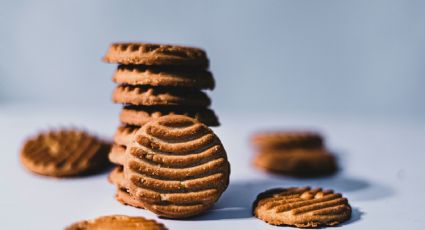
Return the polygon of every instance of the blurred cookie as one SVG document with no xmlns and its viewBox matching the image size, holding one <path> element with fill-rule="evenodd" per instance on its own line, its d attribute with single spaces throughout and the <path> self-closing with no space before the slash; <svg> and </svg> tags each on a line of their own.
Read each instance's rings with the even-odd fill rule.
<svg viewBox="0 0 425 230">
<path fill-rule="evenodd" d="M 117 186 L 117 190 L 115 195 L 115 199 L 121 203 L 125 205 L 128 205 L 139 208 L 144 208 L 142 202 L 138 200 L 133 198 L 128 192 L 127 190 L 128 184 L 124 177 L 123 171 L 123 167 L 121 166 L 116 166 L 110 173 L 108 177 L 109 182 Z"/>
<path fill-rule="evenodd" d="M 258 167 L 267 171 L 269 171 L 286 174 L 294 176 L 307 177 L 321 176 L 334 173 L 337 169 L 335 158 L 324 149 L 318 149 L 316 150 L 286 150 L 285 152 L 279 151 L 265 151 L 257 153 L 254 159 L 254 164 Z"/>
<path fill-rule="evenodd" d="M 211 73 L 206 70 L 178 70 L 167 68 L 149 67 L 137 65 L 119 65 L 113 77 L 113 81 L 119 84 L 138 85 L 160 86 L 171 87 L 196 88 L 197 89 L 213 89 L 215 85 L 214 79 Z"/>
<path fill-rule="evenodd" d="M 225 150 L 218 137 L 205 125 L 192 118 L 181 115 L 167 115 L 148 122 L 137 131 L 125 154 L 124 175 L 129 184 L 129 193 L 136 199 L 142 201 L 145 208 L 161 216 L 171 218 L 183 218 L 193 216 L 201 213 L 212 207 L 227 187 L 229 182 L 230 167 Z"/>
<path fill-rule="evenodd" d="M 303 188 L 280 188 L 268 190 L 258 195 L 253 205 L 253 214 L 258 218 L 272 225 L 288 225 L 303 228 L 314 228 L 328 226 L 333 226 L 348 220 L 351 216 L 352 211 L 347 199 L 343 197 L 340 193 L 335 193 L 331 190 L 323 190 L 320 188 L 312 189 L 307 187 Z"/>
<path fill-rule="evenodd" d="M 154 220 L 146 219 L 143 217 L 135 217 L 120 215 L 112 215 L 110 216 L 105 216 L 99 217 L 93 220 L 86 220 L 75 223 L 64 229 L 67 230 L 115 230 L 119 229 L 126 230 L 164 230 L 168 229 L 162 224 Z"/>
<path fill-rule="evenodd" d="M 117 128 L 117 129 L 114 136 L 114 142 L 116 145 L 123 146 L 127 146 L 131 141 L 132 137 L 134 134 L 140 127 L 136 126 L 126 125 L 122 125 Z M 116 150 L 118 149 L 113 149 Z"/>
<path fill-rule="evenodd" d="M 117 165 L 123 165 L 124 163 L 124 161 L 126 146 L 121 145 L 113 144 L 110 152 L 109 153 L 108 157 L 110 161 L 111 162 Z"/>
<path fill-rule="evenodd" d="M 276 131 L 274 132 L 265 132 L 256 134 L 252 139 L 252 143 L 257 148 L 257 153 L 254 158 L 254 165 L 264 170 L 293 176 L 310 177 L 322 176 L 334 173 L 337 169 L 337 165 L 335 157 L 326 150 L 322 136 L 318 132 L 300 131 Z"/>
<path fill-rule="evenodd" d="M 260 149 L 285 149 L 304 148 L 302 149 L 311 148 L 321 148 L 323 145 L 323 138 L 319 133 L 311 131 L 275 131 L 273 132 L 268 132 L 258 133 L 253 136 L 252 140 L 252 144 L 256 147 Z"/>
<path fill-rule="evenodd" d="M 138 126 L 141 126 L 155 118 L 170 114 L 185 115 L 194 118 L 202 123 L 206 124 L 208 126 L 219 126 L 219 122 L 217 117 L 213 111 L 209 109 L 203 108 L 176 106 L 125 106 L 122 110 L 120 116 L 120 121 L 126 124 Z"/>
<path fill-rule="evenodd" d="M 84 175 L 102 169 L 108 165 L 108 153 L 110 145 L 94 136 L 89 134 L 85 131 L 69 128 L 67 129 L 59 129 L 42 132 L 26 141 L 23 146 L 20 153 L 20 158 L 23 165 L 28 169 L 33 172 L 41 175 L 58 177 L 77 176 Z"/>
<path fill-rule="evenodd" d="M 196 106 L 205 107 L 209 106 L 211 102 L 208 96 L 204 92 L 196 90 L 182 90 L 181 88 L 161 87 L 138 86 L 126 85 L 120 85 L 115 88 L 113 95 L 113 101 L 117 103 L 136 105 L 154 106 L 155 105 L 169 105 L 192 106 Z"/>
<path fill-rule="evenodd" d="M 152 66 L 160 65 L 161 66 L 175 66 L 184 67 L 184 66 L 193 68 L 204 69 L 208 68 L 209 62 L 206 54 L 204 50 L 197 48 L 184 46 L 143 43 L 113 43 L 110 47 L 103 59 L 106 62 L 124 64 L 132 64 Z"/>
</svg>

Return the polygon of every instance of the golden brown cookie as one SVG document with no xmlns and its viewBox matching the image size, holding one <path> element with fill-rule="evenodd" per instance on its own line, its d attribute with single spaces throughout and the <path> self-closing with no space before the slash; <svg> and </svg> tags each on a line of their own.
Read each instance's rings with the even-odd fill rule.
<svg viewBox="0 0 425 230">
<path fill-rule="evenodd" d="M 331 174 L 337 170 L 335 158 L 324 149 L 315 149 L 313 150 L 289 150 L 265 151 L 257 153 L 254 159 L 254 164 L 258 167 L 265 170 L 280 173 L 301 177 L 306 176 L 310 177 L 315 176 L 321 176 Z"/>
<path fill-rule="evenodd" d="M 317 132 L 301 131 L 277 131 L 275 132 L 270 132 L 258 133 L 252 138 L 252 142 L 258 150 L 258 151 L 254 158 L 254 165 L 265 170 L 293 176 L 307 177 L 311 177 L 327 175 L 335 172 L 337 168 L 334 156 L 327 151 L 324 145 L 324 141 L 321 135 Z"/>
<path fill-rule="evenodd" d="M 117 186 L 117 190 L 115 195 L 115 199 L 121 203 L 125 205 L 128 205 L 139 208 L 144 208 L 143 203 L 140 201 L 134 198 L 129 194 L 127 190 L 128 184 L 124 177 L 123 171 L 123 167 L 121 166 L 116 166 L 111 172 L 108 177 L 109 182 Z"/>
<path fill-rule="evenodd" d="M 113 43 L 110 47 L 103 59 L 106 62 L 112 63 L 145 65 L 150 66 L 154 65 L 167 66 L 181 66 L 179 67 L 187 66 L 187 67 L 204 69 L 208 68 L 209 61 L 204 50 L 198 48 L 182 46 L 158 44 L 140 43 Z"/>
<path fill-rule="evenodd" d="M 110 161 L 111 162 L 117 165 L 123 165 L 124 163 L 124 161 L 126 146 L 122 145 L 113 144 L 110 152 L 109 153 L 108 157 Z"/>
<path fill-rule="evenodd" d="M 133 141 L 127 147 L 124 169 L 125 178 L 129 183 L 129 192 L 134 198 L 143 202 L 145 208 L 161 216 L 172 218 L 183 218 L 193 216 L 201 213 L 212 207 L 227 187 L 229 182 L 230 167 L 225 150 L 218 137 L 205 125 L 192 118 L 181 115 L 167 115 L 148 122 L 133 135 Z"/>
<path fill-rule="evenodd" d="M 137 65 L 119 65 L 113 77 L 113 81 L 119 84 L 138 85 L 160 86 L 171 87 L 196 88 L 197 89 L 213 89 L 215 85 L 214 79 L 210 71 L 204 70 L 179 70 L 161 67 L 149 67 Z"/>
<path fill-rule="evenodd" d="M 185 115 L 194 118 L 202 123 L 206 124 L 208 126 L 219 126 L 220 124 L 217 117 L 213 111 L 209 109 L 203 108 L 175 106 L 125 106 L 122 110 L 120 116 L 120 121 L 126 124 L 138 126 L 141 126 L 155 118 L 170 114 L 174 114 Z"/>
<path fill-rule="evenodd" d="M 209 106 L 211 102 L 209 98 L 206 94 L 201 91 L 195 90 L 185 90 L 180 88 L 162 87 L 139 86 L 125 85 L 120 85 L 115 88 L 113 95 L 113 101 L 117 103 L 136 105 L 154 106 L 157 105 L 169 105 L 192 106 L 196 106 L 205 107 Z"/>
<path fill-rule="evenodd" d="M 110 146 L 109 144 L 84 131 L 70 128 L 66 129 L 59 129 L 42 132 L 26 141 L 20 153 L 20 158 L 23 165 L 28 169 L 33 172 L 41 175 L 58 177 L 79 176 L 103 169 L 108 165 L 108 159 L 107 157 Z"/>
<path fill-rule="evenodd" d="M 135 217 L 120 215 L 113 215 L 109 216 L 105 216 L 99 217 L 93 220 L 86 220 L 75 223 L 64 229 L 67 230 L 118 230 L 116 229 L 123 230 L 164 230 L 168 229 L 161 223 L 158 223 L 157 221 L 144 218 L 145 217 Z"/>
<path fill-rule="evenodd" d="M 117 129 L 114 136 L 114 143 L 117 145 L 123 146 L 127 146 L 130 142 L 132 138 L 132 135 L 141 127 L 136 126 L 126 125 L 122 125 L 117 128 Z M 115 149 L 113 150 L 118 150 L 116 149 Z"/>
<path fill-rule="evenodd" d="M 252 144 L 260 149 L 285 149 L 302 148 L 304 149 L 309 148 L 321 148 L 323 145 L 323 138 L 319 133 L 310 131 L 277 131 L 273 132 L 268 132 L 258 133 L 253 136 L 252 140 Z"/>
<path fill-rule="evenodd" d="M 331 190 L 323 190 L 320 188 L 313 189 L 307 187 L 303 188 L 280 188 L 268 190 L 258 195 L 253 205 L 253 214 L 258 218 L 272 225 L 288 225 L 303 228 L 313 228 L 325 226 L 333 226 L 348 220 L 351 216 L 351 209 L 347 199 L 343 197 L 340 193 L 335 193 Z"/>
</svg>

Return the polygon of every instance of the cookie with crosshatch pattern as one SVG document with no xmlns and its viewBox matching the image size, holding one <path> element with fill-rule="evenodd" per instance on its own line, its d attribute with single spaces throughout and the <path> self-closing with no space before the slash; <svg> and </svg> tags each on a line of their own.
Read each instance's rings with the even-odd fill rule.
<svg viewBox="0 0 425 230">
<path fill-rule="evenodd" d="M 104 216 L 91 220 L 86 220 L 75 223 L 68 227 L 64 230 L 115 230 L 119 229 L 126 230 L 164 230 L 168 229 L 162 224 L 154 220 L 147 219 L 143 217 L 136 217 L 121 215 L 113 215 L 109 216 Z"/>
<path fill-rule="evenodd" d="M 294 188 L 277 188 L 268 190 L 259 194 L 256 199 L 253 205 L 253 214 L 258 218 L 272 225 L 288 225 L 303 228 L 313 228 L 327 226 L 333 226 L 350 219 L 352 210 L 347 199 L 338 193 L 335 193 L 331 190 L 324 190 L 320 188 L 311 189 L 310 187 Z"/>
<path fill-rule="evenodd" d="M 35 136 L 28 139 L 24 144 L 20 153 L 20 158 L 23 165 L 29 170 L 37 174 L 48 176 L 60 177 L 79 176 L 98 171 L 108 166 L 108 153 L 110 144 L 94 136 L 83 130 L 79 130 L 74 128 L 62 128 L 41 132 Z"/>
</svg>

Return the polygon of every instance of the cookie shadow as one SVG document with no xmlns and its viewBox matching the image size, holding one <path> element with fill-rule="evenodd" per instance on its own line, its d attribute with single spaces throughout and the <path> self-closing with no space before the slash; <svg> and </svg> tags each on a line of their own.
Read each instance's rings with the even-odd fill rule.
<svg viewBox="0 0 425 230">
<path fill-rule="evenodd" d="M 342 176 L 338 176 L 316 179 L 305 179 L 282 177 L 273 176 L 266 179 L 258 180 L 237 180 L 231 182 L 227 190 L 222 196 L 214 208 L 205 214 L 193 218 L 192 220 L 210 220 L 233 219 L 241 219 L 253 217 L 252 212 L 252 205 L 258 194 L 268 189 L 279 187 L 298 187 L 302 186 L 319 187 L 328 189 L 332 189 L 336 192 L 343 193 L 344 196 L 348 197 L 350 204 L 355 205 L 355 201 L 374 200 L 381 199 L 393 195 L 393 191 L 390 187 L 377 183 L 371 183 L 365 180 L 358 178 L 354 178 Z M 357 208 L 353 208 L 352 217 L 347 223 L 351 223 L 360 220 L 363 213 Z"/>
</svg>

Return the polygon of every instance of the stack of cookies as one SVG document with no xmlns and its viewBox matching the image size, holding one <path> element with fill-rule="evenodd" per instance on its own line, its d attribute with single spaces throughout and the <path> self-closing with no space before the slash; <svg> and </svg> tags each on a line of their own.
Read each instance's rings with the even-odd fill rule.
<svg viewBox="0 0 425 230">
<path fill-rule="evenodd" d="M 109 155 L 110 160 L 119 166 L 110 174 L 110 179 L 118 188 L 116 198 L 123 203 L 138 207 L 144 207 L 141 203 L 129 196 L 126 186 L 118 179 L 122 174 L 125 151 L 136 131 L 142 126 L 149 122 L 165 115 L 173 114 L 189 116 L 208 126 L 219 126 L 219 121 L 213 110 L 209 109 L 212 100 L 201 90 L 212 90 L 215 86 L 213 75 L 208 71 L 209 61 L 205 52 L 201 49 L 181 46 L 140 43 L 116 43 L 111 45 L 103 60 L 106 62 L 119 64 L 112 80 L 118 84 L 113 94 L 113 101 L 124 105 L 119 118 L 122 124 L 117 130 L 114 137 L 114 144 Z"/>
<path fill-rule="evenodd" d="M 254 165 L 261 169 L 268 171 L 294 176 L 309 177 L 321 176 L 333 173 L 337 169 L 335 158 L 325 147 L 323 138 L 319 133 L 310 131 L 277 131 L 275 132 L 269 132 L 257 133 L 252 139 L 252 143 L 256 149 L 257 152 L 254 158 Z"/>
</svg>

